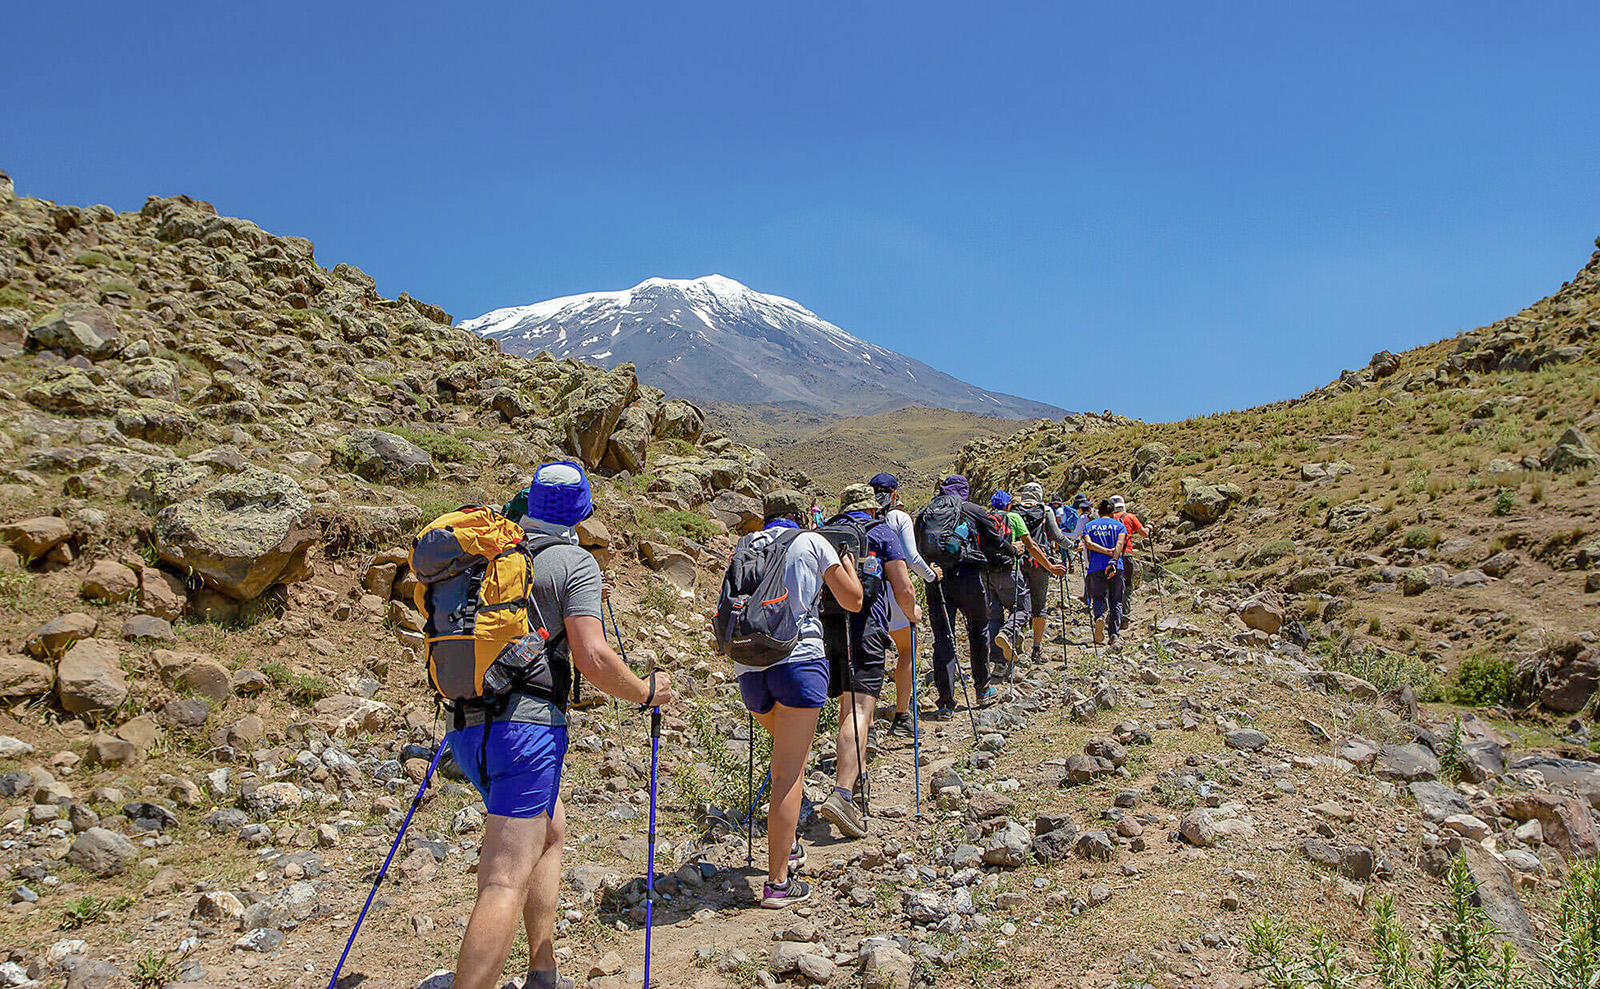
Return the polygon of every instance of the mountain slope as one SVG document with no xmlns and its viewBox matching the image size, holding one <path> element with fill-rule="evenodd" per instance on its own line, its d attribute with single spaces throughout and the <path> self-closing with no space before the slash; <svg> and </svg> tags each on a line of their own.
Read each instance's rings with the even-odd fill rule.
<svg viewBox="0 0 1600 989">
<path fill-rule="evenodd" d="M 461 327 L 494 339 L 508 352 L 530 356 L 541 350 L 611 367 L 627 361 L 636 365 L 641 381 L 695 400 L 787 404 L 820 411 L 870 414 L 918 404 L 1013 418 L 1054 417 L 1063 411 L 1053 406 L 981 389 L 917 361 L 855 337 L 789 299 L 757 292 L 731 279 L 712 274 L 695 280 L 649 279 L 628 290 L 563 297 L 531 305 L 497 310 L 462 323 Z"/>
</svg>

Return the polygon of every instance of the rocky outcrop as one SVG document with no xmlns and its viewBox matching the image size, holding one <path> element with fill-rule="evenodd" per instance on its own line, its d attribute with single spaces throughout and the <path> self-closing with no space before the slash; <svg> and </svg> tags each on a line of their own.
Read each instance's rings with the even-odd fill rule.
<svg viewBox="0 0 1600 989">
<path fill-rule="evenodd" d="M 430 453 L 400 436 L 379 430 L 364 429 L 335 440 L 331 451 L 330 464 L 336 468 L 348 470 L 368 480 L 404 485 L 419 484 L 435 477 L 437 472 Z"/>
<path fill-rule="evenodd" d="M 1181 480 L 1182 500 L 1179 511 L 1184 518 L 1201 525 L 1211 524 L 1222 518 L 1233 504 L 1243 499 L 1243 492 L 1238 486 L 1231 484 L 1216 485 L 1205 483 L 1195 477 L 1186 477 Z"/>
<path fill-rule="evenodd" d="M 186 572 L 192 572 L 210 586 L 239 601 L 255 598 L 273 584 L 293 581 L 305 576 L 306 555 L 319 538 L 309 501 L 296 482 L 282 474 L 253 469 L 217 481 L 199 495 L 162 508 L 155 521 L 155 543 L 162 560 Z"/>
</svg>

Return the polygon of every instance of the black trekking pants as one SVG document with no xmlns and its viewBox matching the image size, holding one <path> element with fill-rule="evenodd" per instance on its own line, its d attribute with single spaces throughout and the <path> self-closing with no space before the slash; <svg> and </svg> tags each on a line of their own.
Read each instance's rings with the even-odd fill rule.
<svg viewBox="0 0 1600 989">
<path fill-rule="evenodd" d="M 1125 555 L 1121 558 L 1124 568 L 1122 575 L 1123 581 L 1122 607 L 1123 623 L 1127 622 L 1129 616 L 1131 599 L 1131 593 L 1137 585 L 1139 572 L 1136 559 L 1130 555 Z"/>
<path fill-rule="evenodd" d="M 1120 631 L 1125 605 L 1125 586 L 1123 573 L 1118 570 L 1091 572 L 1086 578 L 1088 594 L 1094 617 L 1097 621 L 1109 612 L 1108 627 L 1111 637 L 1114 641 Z"/>
<path fill-rule="evenodd" d="M 982 572 L 976 565 L 964 564 L 951 568 L 941 580 L 926 584 L 929 619 L 934 638 L 933 663 L 935 684 L 940 707 L 955 707 L 954 688 L 958 658 L 954 637 L 955 620 L 958 614 L 965 618 L 974 684 L 979 693 L 987 686 L 989 677 L 987 632 L 989 618 Z"/>
</svg>

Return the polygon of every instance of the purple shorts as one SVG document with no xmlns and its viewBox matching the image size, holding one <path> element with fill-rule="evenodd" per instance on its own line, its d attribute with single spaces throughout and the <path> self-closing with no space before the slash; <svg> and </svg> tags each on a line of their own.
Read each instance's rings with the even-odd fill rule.
<svg viewBox="0 0 1600 989">
<path fill-rule="evenodd" d="M 779 664 L 763 670 L 748 672 L 740 675 L 739 684 L 744 704 L 754 714 L 767 714 L 777 703 L 792 708 L 822 708 L 828 699 L 829 666 L 825 657 L 811 660 Z"/>
</svg>

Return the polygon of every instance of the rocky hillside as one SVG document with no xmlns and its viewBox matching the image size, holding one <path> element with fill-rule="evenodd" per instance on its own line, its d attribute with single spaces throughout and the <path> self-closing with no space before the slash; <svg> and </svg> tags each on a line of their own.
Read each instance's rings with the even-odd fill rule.
<svg viewBox="0 0 1600 989">
<path fill-rule="evenodd" d="M 868 839 L 842 842 L 812 811 L 831 789 L 833 742 L 825 730 L 807 770 L 802 828 L 814 898 L 792 913 L 756 909 L 761 879 L 737 821 L 750 738 L 732 671 L 708 649 L 708 617 L 728 549 L 778 472 L 762 454 L 705 431 L 698 409 L 639 385 L 629 369 L 505 355 L 409 297 L 386 301 L 354 267 L 320 268 L 311 246 L 178 197 L 126 214 L 20 198 L 0 179 L 0 875 L 0 986 L 324 986 L 442 730 L 423 679 L 405 548 L 416 522 L 462 502 L 505 498 L 537 459 L 576 455 L 595 468 L 597 513 L 580 534 L 607 570 L 619 639 L 636 668 L 669 667 L 687 700 L 665 719 L 653 970 L 662 986 L 1249 986 L 1256 971 L 1401 986 L 1372 972 L 1427 965 L 1423 945 L 1505 938 L 1520 969 L 1593 914 L 1599 768 L 1587 761 L 1594 683 L 1592 570 L 1593 464 L 1578 427 L 1595 411 L 1591 269 L 1565 298 L 1451 344 L 1383 360 L 1333 391 L 1271 409 L 1175 425 L 1083 415 L 964 451 L 961 462 L 985 484 L 1039 475 L 1055 486 L 1124 487 L 1164 525 L 1166 576 L 1141 588 L 1121 652 L 1094 648 L 1072 593 L 1052 597 L 1046 651 L 991 707 L 925 725 L 918 766 L 905 740 L 880 738 Z M 602 705 L 574 714 L 563 794 L 570 816 L 556 953 L 564 971 L 592 989 L 640 986 L 649 744 L 642 715 Z M 448 761 L 409 830 L 339 984 L 442 989 L 473 899 L 483 805 Z M 1488 984 L 1476 949 L 1433 984 Z M 1600 957 L 1586 941 L 1561 971 L 1585 985 Z M 1443 702 L 1470 694 L 1482 715 Z"/>
</svg>

